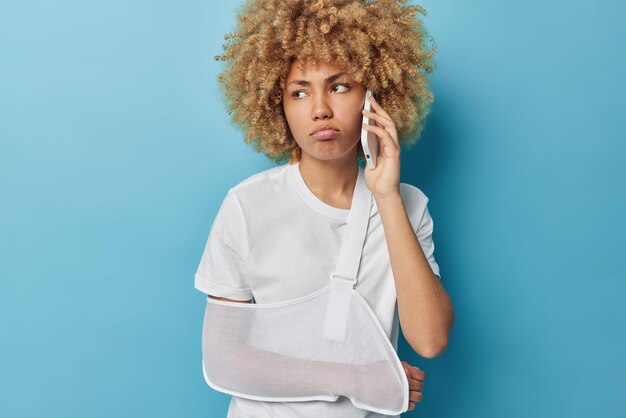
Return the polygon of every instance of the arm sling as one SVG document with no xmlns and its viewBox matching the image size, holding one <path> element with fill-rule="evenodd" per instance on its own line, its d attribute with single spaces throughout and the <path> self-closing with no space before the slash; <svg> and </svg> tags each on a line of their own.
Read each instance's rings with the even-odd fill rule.
<svg viewBox="0 0 626 418">
<path fill-rule="evenodd" d="M 204 377 L 208 385 L 215 390 L 238 397 L 267 402 L 335 401 L 341 396 L 348 397 L 356 407 L 383 414 L 397 415 L 408 410 L 409 390 L 407 378 L 396 352 L 368 303 L 354 288 L 372 206 L 372 195 L 360 174 L 355 188 L 336 270 L 330 274 L 329 284 L 320 290 L 299 298 L 277 303 L 251 304 L 221 301 L 207 297 L 202 336 L 202 360 Z"/>
</svg>

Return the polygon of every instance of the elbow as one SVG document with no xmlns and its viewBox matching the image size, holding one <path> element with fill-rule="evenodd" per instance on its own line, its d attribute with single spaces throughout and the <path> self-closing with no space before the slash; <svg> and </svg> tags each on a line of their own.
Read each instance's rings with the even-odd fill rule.
<svg viewBox="0 0 626 418">
<path fill-rule="evenodd" d="M 431 330 L 419 338 L 416 334 L 411 334 L 412 338 L 411 339 L 407 338 L 407 341 L 416 353 L 422 357 L 429 359 L 432 359 L 444 353 L 448 345 L 449 335 L 453 325 L 455 316 L 452 306 L 450 304 L 449 313 L 446 320 L 446 325 Z"/>
<path fill-rule="evenodd" d="M 442 354 L 446 350 L 448 343 L 448 338 L 442 338 L 438 340 L 433 341 L 428 344 L 416 344 L 410 343 L 415 352 L 423 358 L 432 359 Z"/>
<path fill-rule="evenodd" d="M 442 354 L 446 350 L 447 346 L 447 342 L 444 342 L 446 343 L 430 346 L 428 349 L 424 350 L 423 349 L 421 353 L 417 353 L 421 356 L 428 359 L 432 359 Z"/>
</svg>

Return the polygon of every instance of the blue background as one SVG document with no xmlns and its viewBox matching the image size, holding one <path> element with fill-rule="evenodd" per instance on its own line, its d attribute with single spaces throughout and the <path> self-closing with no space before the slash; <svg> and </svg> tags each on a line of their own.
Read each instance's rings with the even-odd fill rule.
<svg viewBox="0 0 626 418">
<path fill-rule="evenodd" d="M 180 1 L 40 1 L 0 2 L 0 287 L 0 416 L 13 417 L 225 417 L 229 396 L 210 390 L 201 376 L 200 337 L 205 297 L 193 287 L 193 277 L 217 209 L 230 186 L 274 164 L 245 144 L 220 103 L 216 82 L 223 35 L 234 26 L 236 2 Z M 625 6 L 619 1 L 532 1 L 508 3 L 493 1 L 424 1 L 425 22 L 438 47 L 436 70 L 431 79 L 436 99 L 420 144 L 402 155 L 402 181 L 417 185 L 428 195 L 435 226 L 436 259 L 457 314 L 447 352 L 433 360 L 421 359 L 401 340 L 400 357 L 427 371 L 424 399 L 408 417 L 626 417 L 623 355 L 626 351 L 625 316 L 626 178 L 622 164 L 626 155 L 624 25 Z"/>
</svg>

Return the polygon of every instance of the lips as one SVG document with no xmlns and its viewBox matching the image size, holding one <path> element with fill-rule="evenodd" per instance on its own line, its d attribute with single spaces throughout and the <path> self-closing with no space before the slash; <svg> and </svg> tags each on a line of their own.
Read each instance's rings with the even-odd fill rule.
<svg viewBox="0 0 626 418">
<path fill-rule="evenodd" d="M 339 131 L 339 130 L 332 126 L 328 125 L 324 125 L 316 128 L 310 135 L 317 139 L 329 139 L 334 137 L 338 135 Z"/>
</svg>

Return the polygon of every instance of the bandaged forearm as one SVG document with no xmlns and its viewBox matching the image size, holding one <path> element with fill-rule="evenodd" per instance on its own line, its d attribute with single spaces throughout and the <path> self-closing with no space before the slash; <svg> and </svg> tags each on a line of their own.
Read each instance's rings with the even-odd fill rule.
<svg viewBox="0 0 626 418">
<path fill-rule="evenodd" d="M 327 291 L 301 304 L 267 307 L 212 301 L 208 301 L 204 319 L 202 345 L 204 374 L 208 384 L 217 390 L 243 398 L 272 402 L 283 402 L 317 400 L 336 401 L 340 395 L 350 398 L 355 406 L 386 414 L 396 415 L 404 411 L 408 402 L 408 383 L 400 362 L 391 344 L 363 300 L 354 294 L 345 328 L 340 327 L 341 311 L 332 310 Z"/>
<path fill-rule="evenodd" d="M 327 392 L 329 396 L 351 392 L 360 383 L 359 366 L 347 364 L 308 360 L 259 349 L 242 344 L 229 347 L 219 347 L 220 341 L 212 347 L 205 351 L 204 358 L 207 375 L 220 387 L 240 393 L 261 396 L 312 396 Z"/>
</svg>

